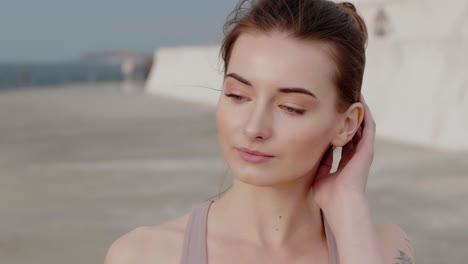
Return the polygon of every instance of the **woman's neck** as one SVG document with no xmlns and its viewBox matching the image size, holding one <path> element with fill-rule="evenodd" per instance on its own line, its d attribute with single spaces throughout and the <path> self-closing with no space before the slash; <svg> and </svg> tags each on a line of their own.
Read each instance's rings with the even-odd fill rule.
<svg viewBox="0 0 468 264">
<path fill-rule="evenodd" d="M 300 179 L 286 185 L 271 187 L 262 187 L 249 184 L 236 180 L 224 196 L 215 202 L 210 210 L 210 218 L 217 220 L 209 224 L 224 236 L 247 241 L 259 246 L 272 249 L 284 248 L 285 246 L 312 242 L 310 241 L 323 242 L 325 238 L 320 208 L 307 200 L 308 186 L 306 179 Z"/>
</svg>

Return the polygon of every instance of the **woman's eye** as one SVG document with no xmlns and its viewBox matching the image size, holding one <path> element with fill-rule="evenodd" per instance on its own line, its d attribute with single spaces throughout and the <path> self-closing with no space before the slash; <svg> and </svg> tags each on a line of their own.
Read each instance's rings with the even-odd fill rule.
<svg viewBox="0 0 468 264">
<path fill-rule="evenodd" d="M 280 106 L 284 109 L 289 113 L 295 115 L 303 115 L 305 112 L 305 110 L 293 108 L 294 107 L 284 106 Z M 238 103 L 242 101 L 245 97 L 238 95 L 230 93 L 231 94 L 224 94 L 228 97 L 229 97 L 233 98 L 231 99 Z"/>
<path fill-rule="evenodd" d="M 235 94 L 229 93 L 231 94 L 226 94 L 227 97 L 231 97 L 233 100 L 238 102 L 243 101 L 241 100 L 245 97 L 241 96 Z"/>
<path fill-rule="evenodd" d="M 287 112 L 295 114 L 302 115 L 305 113 L 305 110 L 299 109 L 294 108 L 286 106 L 283 106 L 284 110 L 285 108 Z"/>
</svg>

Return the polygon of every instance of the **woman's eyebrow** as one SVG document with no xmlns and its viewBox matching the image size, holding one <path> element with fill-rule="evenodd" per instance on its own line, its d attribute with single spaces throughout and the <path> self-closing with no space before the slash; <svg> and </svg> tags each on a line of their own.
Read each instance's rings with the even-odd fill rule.
<svg viewBox="0 0 468 264">
<path fill-rule="evenodd" d="M 278 88 L 278 92 L 287 93 L 299 93 L 309 95 L 315 98 L 317 98 L 315 94 L 306 89 L 299 87 L 280 87 L 282 88 Z M 252 87 L 252 84 L 247 80 L 239 75 L 235 73 L 229 73 L 225 75 L 224 79 L 231 77 L 239 81 L 240 82 L 244 83 L 244 84 Z"/>
</svg>

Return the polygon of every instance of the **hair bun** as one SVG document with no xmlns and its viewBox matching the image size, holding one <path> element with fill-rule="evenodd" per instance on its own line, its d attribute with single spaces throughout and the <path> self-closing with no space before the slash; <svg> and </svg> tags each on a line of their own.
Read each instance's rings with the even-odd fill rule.
<svg viewBox="0 0 468 264">
<path fill-rule="evenodd" d="M 341 7 L 347 12 L 353 16 L 357 23 L 361 32 L 363 33 L 364 37 L 366 40 L 367 42 L 368 34 L 367 27 L 363 18 L 359 15 L 355 6 L 355 5 L 349 2 L 341 2 L 337 4 Z"/>
<path fill-rule="evenodd" d="M 357 10 L 354 4 L 353 4 L 349 2 L 342 2 L 337 5 L 339 5 L 344 8 L 346 9 L 350 9 L 355 12 L 357 12 Z"/>
</svg>

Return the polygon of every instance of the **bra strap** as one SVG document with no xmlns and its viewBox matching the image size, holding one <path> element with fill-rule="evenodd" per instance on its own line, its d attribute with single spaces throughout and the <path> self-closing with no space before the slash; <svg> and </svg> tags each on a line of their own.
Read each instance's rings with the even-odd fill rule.
<svg viewBox="0 0 468 264">
<path fill-rule="evenodd" d="M 339 264 L 338 253 L 338 251 L 335 238 L 331 229 L 321 209 L 322 218 L 324 223 L 325 231 L 327 239 L 328 251 L 329 260 L 329 264 Z"/>
<path fill-rule="evenodd" d="M 207 221 L 208 211 L 211 204 L 214 200 L 209 200 L 204 202 L 200 205 L 192 210 L 192 213 L 190 214 L 184 234 L 184 241 L 181 260 L 180 263 L 183 264 L 207 264 Z"/>
</svg>

